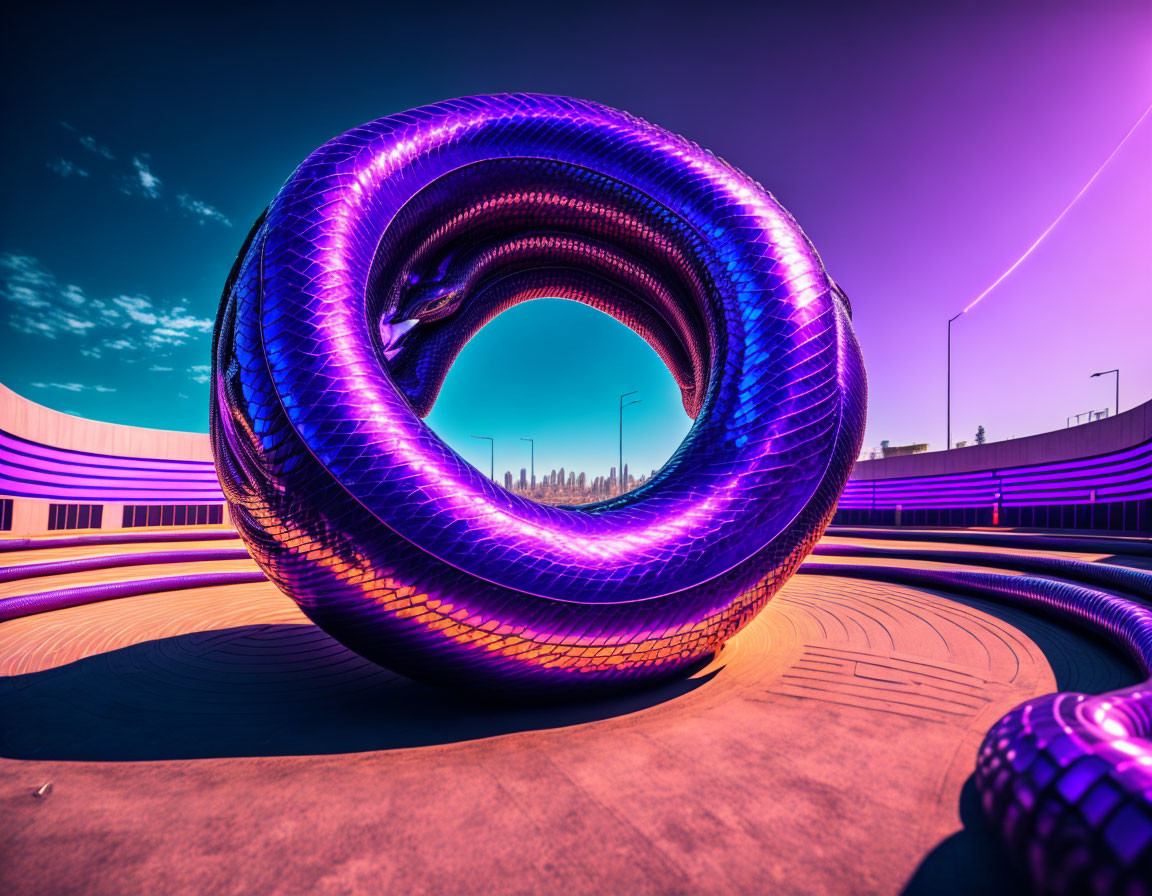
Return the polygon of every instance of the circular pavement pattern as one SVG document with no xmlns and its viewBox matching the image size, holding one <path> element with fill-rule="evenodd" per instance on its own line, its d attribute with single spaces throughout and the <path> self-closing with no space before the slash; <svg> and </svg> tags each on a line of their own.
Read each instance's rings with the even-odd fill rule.
<svg viewBox="0 0 1152 896">
<path fill-rule="evenodd" d="M 718 655 L 662 688 L 595 702 L 545 706 L 486 704 L 399 677 L 352 654 L 313 626 L 270 583 L 197 589 L 110 600 L 0 624 L 0 841 L 6 843 L 0 889 L 13 893 L 484 892 L 788 893 L 1009 892 L 1018 885 L 972 806 L 971 775 L 979 742 L 997 718 L 1027 698 L 1058 689 L 1105 690 L 1135 682 L 1137 673 L 1098 642 L 1018 610 L 923 589 L 864 580 L 799 575 Z M 159 574 L 149 565 L 77 573 L 76 585 Z M 6 554 L 6 564 L 93 555 L 91 547 Z M 249 566 L 230 560 L 182 565 L 178 572 Z M 59 583 L 30 579 L 9 594 L 59 587 Z M 952 565 L 904 559 L 903 564 L 966 569 L 960 548 Z M 887 545 L 884 541 L 830 538 L 825 543 Z"/>
</svg>

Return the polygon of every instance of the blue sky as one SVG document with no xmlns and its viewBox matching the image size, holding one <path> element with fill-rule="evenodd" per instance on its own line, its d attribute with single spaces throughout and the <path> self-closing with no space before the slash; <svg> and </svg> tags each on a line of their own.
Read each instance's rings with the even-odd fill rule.
<svg viewBox="0 0 1152 896">
<path fill-rule="evenodd" d="M 637 335 L 602 313 L 577 303 L 554 299 L 529 302 L 505 312 L 481 331 L 462 351 L 427 422 L 479 470 L 489 469 L 489 443 L 470 438 L 474 435 L 493 437 L 498 482 L 506 469 L 518 477 L 520 468 L 529 466 L 530 446 L 519 438 L 535 438 L 537 478 L 561 466 L 595 477 L 618 465 L 619 425 L 619 395 L 635 390 L 640 403 L 625 408 L 625 461 L 632 476 L 658 469 L 675 450 L 692 423 L 684 412 L 679 389 L 661 360 Z"/>
<path fill-rule="evenodd" d="M 247 229 L 299 161 L 326 139 L 364 121 L 445 97 L 526 89 L 588 97 L 640 114 L 714 150 L 768 186 L 797 217 L 851 297 L 871 382 L 867 444 L 943 441 L 944 322 L 1009 266 L 1070 199 L 1152 99 L 1152 7 L 1133 0 L 884 5 L 605 3 L 578 4 L 292 6 L 146 4 L 29 6 L 9 12 L 0 34 L 0 92 L 9 138 L 0 145 L 0 381 L 49 407 L 116 422 L 197 431 L 206 427 L 208 345 L 220 288 Z M 1119 365 L 1124 407 L 1152 397 L 1152 253 L 1152 126 L 1147 123 L 1047 242 L 954 330 L 953 437 L 966 438 L 982 423 L 992 440 L 1056 428 L 1068 414 L 1113 404 L 1110 384 L 1087 374 Z M 484 466 L 484 446 L 467 438 L 478 426 L 499 437 L 497 472 L 524 464 L 519 435 L 538 437 L 538 471 L 560 466 L 601 473 L 615 458 L 616 394 L 639 387 L 645 403 L 630 409 L 630 464 L 643 471 L 667 458 L 688 426 L 670 378 L 641 340 L 590 310 L 552 302 L 516 309 L 481 333 L 454 367 L 431 421 L 466 458 Z"/>
</svg>

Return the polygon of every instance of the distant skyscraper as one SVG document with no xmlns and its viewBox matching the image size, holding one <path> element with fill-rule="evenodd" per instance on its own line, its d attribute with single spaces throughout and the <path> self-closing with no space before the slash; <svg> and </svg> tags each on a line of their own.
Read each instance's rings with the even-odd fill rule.
<svg viewBox="0 0 1152 896">
<path fill-rule="evenodd" d="M 504 486 L 506 490 L 511 491 L 513 487 L 513 475 L 510 471 L 506 471 L 504 475 Z"/>
<path fill-rule="evenodd" d="M 519 482 L 519 487 L 521 491 L 526 490 L 528 486 L 527 477 L 527 468 L 521 468 Z"/>
</svg>

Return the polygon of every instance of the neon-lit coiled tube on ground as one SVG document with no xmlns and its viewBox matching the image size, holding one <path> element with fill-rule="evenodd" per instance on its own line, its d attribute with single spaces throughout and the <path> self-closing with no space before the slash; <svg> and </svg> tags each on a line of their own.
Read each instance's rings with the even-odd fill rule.
<svg viewBox="0 0 1152 896">
<path fill-rule="evenodd" d="M 1029 700 L 1000 719 L 987 734 L 977 756 L 975 782 L 984 810 L 1007 849 L 1038 892 L 1057 894 L 1147 894 L 1152 892 L 1152 678 L 1134 686 L 1099 695 L 1060 692 Z M 1034 576 L 855 564 L 804 564 L 804 574 L 867 578 L 970 594 L 1041 611 L 1097 634 L 1123 650 L 1145 676 L 1152 676 L 1152 609 L 1121 596 L 1067 582 Z M 1133 570 L 1128 577 L 1142 580 L 1135 590 L 1145 594 L 1152 586 L 1152 575 Z M 963 562 L 966 554 L 958 551 L 952 562 Z"/>
</svg>

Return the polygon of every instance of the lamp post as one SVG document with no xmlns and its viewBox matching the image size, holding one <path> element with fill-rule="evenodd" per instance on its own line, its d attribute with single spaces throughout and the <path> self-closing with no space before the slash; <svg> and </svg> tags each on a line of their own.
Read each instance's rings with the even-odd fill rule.
<svg viewBox="0 0 1152 896">
<path fill-rule="evenodd" d="M 952 446 L 950 423 L 951 375 L 951 326 L 953 322 L 965 312 L 962 311 L 948 320 L 947 334 L 947 381 L 946 414 L 947 418 L 946 427 L 946 450 L 950 450 Z"/>
<path fill-rule="evenodd" d="M 629 392 L 621 394 L 619 398 L 619 464 L 618 471 L 619 493 L 624 493 L 627 484 L 623 482 L 622 438 L 623 428 L 623 408 L 642 402 L 642 400 L 637 399 L 626 403 L 622 400 L 630 395 L 637 394 L 638 390 L 633 390 Z"/>
<path fill-rule="evenodd" d="M 1094 373 L 1089 378 L 1094 378 L 1113 373 L 1116 375 L 1115 382 L 1115 413 L 1119 415 L 1119 369 L 1113 369 Z"/>
<path fill-rule="evenodd" d="M 478 436 L 473 435 L 471 438 L 482 440 L 488 440 L 490 443 L 490 479 L 494 481 L 494 437 Z"/>
<path fill-rule="evenodd" d="M 534 488 L 535 483 L 534 468 L 534 439 L 521 437 L 520 440 L 525 441 L 530 443 L 530 487 Z"/>
</svg>

